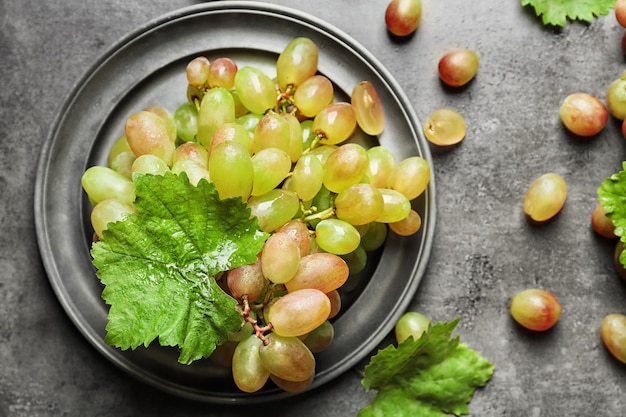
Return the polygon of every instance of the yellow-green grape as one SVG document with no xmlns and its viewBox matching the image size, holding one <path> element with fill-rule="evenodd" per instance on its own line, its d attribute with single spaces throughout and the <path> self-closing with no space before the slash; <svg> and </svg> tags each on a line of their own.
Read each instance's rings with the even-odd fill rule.
<svg viewBox="0 0 626 417">
<path fill-rule="evenodd" d="M 602 321 L 600 331 L 602 340 L 605 346 L 614 357 L 622 363 L 626 364 L 626 316 L 618 313 L 612 313 L 607 315 L 606 315 Z"/>
<path fill-rule="evenodd" d="M 431 173 L 429 163 L 422 157 L 415 156 L 406 158 L 393 167 L 389 174 L 387 187 L 403 194 L 411 201 L 423 193 L 429 182 Z"/>
<path fill-rule="evenodd" d="M 301 258 L 298 270 L 292 279 L 284 284 L 289 292 L 293 292 L 302 289 L 309 288 L 318 289 L 324 293 L 328 293 L 341 287 L 345 282 L 349 275 L 349 268 L 346 262 L 339 256 L 331 253 L 321 252 L 315 252 Z"/>
<path fill-rule="evenodd" d="M 367 150 L 368 160 L 368 168 L 366 172 L 367 179 L 370 184 L 378 188 L 386 188 L 388 183 L 388 178 L 392 169 L 396 164 L 396 160 L 394 154 L 387 148 L 379 145 L 371 147 Z"/>
<path fill-rule="evenodd" d="M 228 122 L 230 123 L 225 123 L 218 127 L 213 134 L 210 145 L 208 149 L 208 154 L 210 155 L 213 149 L 222 142 L 232 140 L 241 143 L 247 149 L 249 153 L 252 153 L 252 138 L 248 131 L 241 125 L 235 122 Z"/>
<path fill-rule="evenodd" d="M 193 103 L 185 102 L 178 107 L 174 113 L 174 117 L 177 135 L 180 140 L 184 142 L 195 142 L 198 129 L 197 120 L 198 113 L 197 108 Z"/>
<path fill-rule="evenodd" d="M 379 189 L 384 201 L 384 207 L 383 212 L 376 220 L 377 222 L 384 223 L 389 223 L 398 222 L 404 219 L 409 215 L 411 208 L 411 204 L 407 197 L 401 193 L 397 191 L 389 189 Z"/>
<path fill-rule="evenodd" d="M 282 336 L 300 336 L 308 333 L 321 325 L 327 319 L 330 312 L 330 301 L 324 293 L 316 289 L 303 289 L 291 292 L 281 297 L 270 306 L 268 320 L 272 325 L 274 332 Z"/>
<path fill-rule="evenodd" d="M 116 222 L 124 219 L 125 216 L 130 213 L 135 213 L 135 209 L 133 205 L 113 198 L 111 199 L 106 199 L 101 201 L 94 206 L 91 213 L 91 223 L 94 231 L 98 237 L 102 237 L 102 232 L 107 229 L 108 223 Z"/>
<path fill-rule="evenodd" d="M 281 90 L 285 91 L 288 86 L 298 87 L 307 79 L 312 76 L 317 72 L 318 58 L 319 53 L 317 45 L 310 39 L 305 37 L 298 37 L 290 41 L 280 54 L 277 60 L 276 65 L 277 80 Z"/>
<path fill-rule="evenodd" d="M 271 111 L 264 115 L 255 129 L 253 143 L 253 153 L 256 153 L 265 148 L 277 148 L 289 152 L 290 136 L 289 122 L 285 119 L 276 112 Z"/>
<path fill-rule="evenodd" d="M 332 218 L 322 220 L 315 226 L 316 238 L 316 242 L 319 247 L 328 252 L 339 255 L 343 255 L 352 252 L 359 246 L 361 237 L 358 231 L 349 222 L 337 219 Z"/>
<path fill-rule="evenodd" d="M 302 139 L 303 145 L 303 149 L 311 149 L 311 147 L 317 140 L 317 135 L 313 131 L 312 127 L 313 127 L 313 119 L 306 119 L 301 121 Z"/>
<path fill-rule="evenodd" d="M 381 134 L 385 126 L 384 110 L 380 98 L 375 88 L 371 82 L 367 81 L 362 81 L 355 86 L 352 92 L 351 99 L 351 103 L 355 111 L 356 119 L 359 126 L 366 134 L 375 136 Z"/>
<path fill-rule="evenodd" d="M 408 236 L 412 235 L 416 233 L 420 230 L 422 222 L 421 216 L 415 210 L 411 209 L 407 217 L 397 222 L 388 223 L 389 228 L 398 235 L 403 236 Z"/>
<path fill-rule="evenodd" d="M 245 106 L 241 100 L 237 91 L 234 87 L 229 90 L 230 91 L 235 103 L 235 114 L 237 118 L 244 116 L 250 113 L 250 112 Z"/>
<path fill-rule="evenodd" d="M 134 202 L 135 198 L 135 185 L 130 179 L 108 167 L 98 166 L 92 166 L 85 171 L 81 178 L 81 183 L 83 188 L 92 204 L 96 204 L 107 199 L 116 199 L 129 204 Z"/>
<path fill-rule="evenodd" d="M 370 184 L 364 183 L 360 183 L 351 186 L 337 194 L 335 201 L 335 212 L 338 219 L 345 221 L 353 225 L 363 225 L 368 224 L 374 221 L 382 214 L 384 207 L 384 200 L 378 189 Z"/>
<path fill-rule="evenodd" d="M 289 174 L 291 170 L 291 160 L 288 154 L 283 150 L 276 148 L 266 148 L 261 150 L 252 156 L 252 160 L 254 175 L 253 186 L 251 195 L 256 196 L 264 194 L 277 187 Z"/>
<path fill-rule="evenodd" d="M 175 151 L 173 158 L 173 164 L 180 160 L 189 159 L 194 161 L 205 167 L 209 166 L 208 165 L 208 154 L 207 149 L 198 143 L 194 142 L 187 142 L 178 146 Z"/>
<path fill-rule="evenodd" d="M 411 336 L 416 342 L 421 336 L 431 325 L 431 320 L 423 314 L 414 311 L 410 311 L 403 314 L 396 323 L 394 329 L 395 336 L 397 343 L 402 343 Z"/>
<path fill-rule="evenodd" d="M 149 154 L 145 154 L 147 155 L 142 155 L 136 158 L 131 168 L 131 171 L 134 179 L 136 174 L 145 174 L 162 175 L 166 172 L 170 170 L 167 164 L 161 159 L 156 156 Z"/>
<path fill-rule="evenodd" d="M 280 189 L 274 189 L 265 194 L 258 196 L 253 196 L 248 199 L 247 204 L 251 211 L 251 215 L 258 218 L 259 223 L 259 227 L 262 231 L 270 233 L 282 226 L 293 218 L 300 208 L 300 201 L 297 195 L 291 191 Z"/>
<path fill-rule="evenodd" d="M 125 125 L 125 134 L 129 145 L 135 155 L 139 156 L 147 154 L 152 154 L 162 159 L 166 164 L 170 165 L 172 160 L 175 149 L 175 140 L 171 135 L 166 124 L 162 118 L 151 112 L 143 110 L 130 116 Z"/>
<path fill-rule="evenodd" d="M 209 176 L 216 188 L 221 199 L 236 197 L 241 197 L 245 202 L 251 194 L 254 177 L 254 171 L 251 157 L 247 149 L 240 143 L 233 141 L 227 141 L 220 144 L 214 148 L 209 158 Z"/>
<path fill-rule="evenodd" d="M 288 147 L 287 152 L 289 155 L 292 162 L 296 162 L 303 153 L 302 128 L 299 120 L 291 113 L 281 113 L 281 116 L 288 122 L 290 134 L 290 138 Z"/>
<path fill-rule="evenodd" d="M 291 220 L 279 228 L 276 232 L 286 234 L 292 238 L 296 243 L 298 247 L 299 251 L 301 257 L 308 255 L 310 250 L 311 235 L 310 231 L 304 222 L 299 220 Z"/>
<path fill-rule="evenodd" d="M 299 197 L 303 201 L 308 201 L 313 199 L 321 189 L 324 172 L 322 163 L 317 156 L 309 154 L 302 155 L 293 168 L 291 179 L 291 185 L 292 189 Z"/>
<path fill-rule="evenodd" d="M 264 114 L 253 113 L 249 112 L 236 118 L 236 123 L 241 125 L 247 130 L 252 139 L 257 126 L 260 122 Z"/>
<path fill-rule="evenodd" d="M 312 375 L 307 379 L 303 381 L 288 381 L 280 378 L 275 375 L 270 374 L 271 381 L 275 384 L 281 389 L 286 392 L 293 393 L 297 393 L 302 392 L 308 388 L 311 385 L 315 378 L 315 374 Z"/>
<path fill-rule="evenodd" d="M 335 151 L 339 147 L 336 145 L 322 145 L 314 148 L 307 154 L 312 155 L 317 157 L 324 166 L 328 159 L 329 155 Z"/>
<path fill-rule="evenodd" d="M 259 351 L 261 359 L 266 368 L 271 374 L 288 381 L 304 381 L 311 377 L 315 372 L 315 357 L 301 340 L 294 336 L 289 337 L 281 336 L 275 332 L 271 332 L 267 337 L 269 343 L 260 347 Z"/>
<path fill-rule="evenodd" d="M 258 391 L 264 386 L 269 378 L 270 373 L 265 366 L 259 353 L 260 349 L 263 345 L 262 340 L 255 335 L 251 335 L 236 345 L 232 360 L 232 371 L 233 379 L 238 388 L 244 392 L 251 393 Z"/>
<path fill-rule="evenodd" d="M 259 69 L 251 66 L 245 66 L 237 71 L 234 79 L 234 83 L 237 94 L 242 103 L 249 111 L 254 113 L 263 114 L 269 109 L 274 107 L 277 99 L 277 95 L 274 82 L 269 76 Z"/>
<path fill-rule="evenodd" d="M 299 248 L 295 240 L 285 233 L 278 232 L 271 235 L 265 243 L 261 256 L 261 266 L 263 274 L 268 280 L 276 284 L 282 284 L 290 280 L 295 274 L 298 268 L 300 259 L 300 253 Z"/>
<path fill-rule="evenodd" d="M 210 61 L 206 57 L 202 56 L 198 56 L 187 63 L 186 70 L 186 75 L 187 81 L 189 85 L 198 88 L 203 88 L 207 85 L 207 81 L 209 74 L 210 65 Z"/>
<path fill-rule="evenodd" d="M 247 338 L 255 332 L 253 325 L 249 321 L 245 321 L 237 332 L 229 332 L 227 338 L 228 341 L 235 342 L 241 342 Z M 250 310 L 250 317 L 257 320 L 257 316 L 254 310 Z"/>
<path fill-rule="evenodd" d="M 235 111 L 235 105 L 234 100 L 231 94 L 227 89 L 217 87 L 209 90 L 203 96 L 199 109 L 197 122 L 198 126 L 197 141 L 208 149 L 214 132 L 221 126 L 226 123 L 235 122 L 236 118 Z"/>
<path fill-rule="evenodd" d="M 336 102 L 328 105 L 321 110 L 314 118 L 312 128 L 315 134 L 320 136 L 320 143 L 333 145 L 341 143 L 350 137 L 353 133 L 357 125 L 356 116 L 353 107 L 349 103 L 343 102 Z"/>
<path fill-rule="evenodd" d="M 132 178 L 131 168 L 136 156 L 133 152 L 128 143 L 126 136 L 122 134 L 116 141 L 109 150 L 107 161 L 107 166 L 117 172 L 128 178 Z"/>
<path fill-rule="evenodd" d="M 608 109 L 612 116 L 620 120 L 624 120 L 626 117 L 626 71 L 624 71 L 619 78 L 613 81 L 608 88 L 606 99 L 607 101 Z"/>
<path fill-rule="evenodd" d="M 301 115 L 308 118 L 314 118 L 321 110 L 332 102 L 334 98 L 334 88 L 331 81 L 326 77 L 322 75 L 313 75 L 305 80 L 296 90 L 293 96 L 294 103 Z"/>
<path fill-rule="evenodd" d="M 547 221 L 556 215 L 563 208 L 567 195 L 567 185 L 564 179 L 559 175 L 555 173 L 547 173 L 539 177 L 532 182 L 527 191 L 523 203 L 524 212 L 533 220 L 539 222 Z"/>
<path fill-rule="evenodd" d="M 175 143 L 178 136 L 177 133 L 176 121 L 175 121 L 174 117 L 168 110 L 161 106 L 150 106 L 143 109 L 156 115 L 162 119 L 171 138 Z"/>
<path fill-rule="evenodd" d="M 330 321 L 326 320 L 319 326 L 308 334 L 303 341 L 312 353 L 318 353 L 324 350 L 331 344 L 334 337 L 334 327 Z"/>
<path fill-rule="evenodd" d="M 386 239 L 388 232 L 388 228 L 386 224 L 378 222 L 372 222 L 369 226 L 365 234 L 362 235 L 361 240 L 361 246 L 367 251 L 374 251 L 380 248 L 384 243 Z"/>
<path fill-rule="evenodd" d="M 324 172 L 323 183 L 326 188 L 333 192 L 338 193 L 359 182 L 363 179 L 368 167 L 368 158 L 366 150 L 361 145 L 354 143 L 347 143 L 335 149 L 329 156 L 324 166 Z"/>
<path fill-rule="evenodd" d="M 453 109 L 442 108 L 436 110 L 430 114 L 425 123 L 423 131 L 427 139 L 433 144 L 441 146 L 448 146 L 456 144 L 462 141 L 466 134 L 466 125 L 463 116 Z"/>
<path fill-rule="evenodd" d="M 174 174 L 179 175 L 183 172 L 186 174 L 191 184 L 196 186 L 202 178 L 203 179 L 210 181 L 209 171 L 206 165 L 204 165 L 196 160 L 191 159 L 187 158 L 183 158 L 178 160 L 172 164 L 171 170 Z"/>
</svg>

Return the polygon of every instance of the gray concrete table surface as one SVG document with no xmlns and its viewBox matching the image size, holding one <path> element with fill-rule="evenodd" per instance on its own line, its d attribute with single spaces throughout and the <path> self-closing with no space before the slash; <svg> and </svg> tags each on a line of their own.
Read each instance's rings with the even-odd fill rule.
<svg viewBox="0 0 626 417">
<path fill-rule="evenodd" d="M 396 42 L 387 35 L 384 23 L 385 0 L 271 1 L 310 13 L 347 32 L 380 59 L 404 89 L 422 121 L 439 106 L 460 110 L 469 128 L 463 144 L 445 152 L 433 151 L 437 196 L 437 224 L 429 266 L 411 307 L 439 321 L 462 317 L 457 332 L 462 339 L 497 366 L 487 387 L 477 390 L 469 407 L 474 416 L 626 416 L 626 367 L 607 354 L 599 335 L 600 320 L 610 312 L 626 313 L 626 285 L 617 277 L 612 264 L 612 244 L 594 234 L 589 225 L 598 187 L 605 177 L 619 170 L 626 153 L 619 122 L 611 120 L 604 131 L 589 140 L 577 140 L 566 132 L 557 116 L 561 102 L 569 93 L 588 92 L 605 101 L 608 85 L 626 69 L 620 41 L 623 32 L 612 13 L 588 24 L 572 23 L 560 31 L 544 27 L 531 9 L 522 7 L 519 1 L 423 0 L 423 15 L 419 31 L 407 42 Z M 195 402 L 167 395 L 127 375 L 103 358 L 75 329 L 51 289 L 38 253 L 32 205 L 37 161 L 42 144 L 67 93 L 93 62 L 124 35 L 151 19 L 195 2 L 180 0 L 31 1 L 3 0 L 0 4 L 0 337 L 0 417 L 63 416 L 243 416 L 252 413 L 292 416 L 355 416 L 373 395 L 362 390 L 358 373 L 349 372 L 314 391 L 271 405 L 235 408 Z M 564 311 L 556 327 L 543 335 L 522 331 L 508 315 L 508 301 L 515 292 L 528 287 L 543 287 L 558 295 Z M 570 189 L 563 212 L 543 226 L 533 226 L 524 218 L 522 199 L 531 180 L 548 171 L 563 175 Z M 457 92 L 446 91 L 438 81 L 437 61 L 444 52 L 461 46 L 475 50 L 481 59 L 478 75 L 469 87 Z"/>
</svg>

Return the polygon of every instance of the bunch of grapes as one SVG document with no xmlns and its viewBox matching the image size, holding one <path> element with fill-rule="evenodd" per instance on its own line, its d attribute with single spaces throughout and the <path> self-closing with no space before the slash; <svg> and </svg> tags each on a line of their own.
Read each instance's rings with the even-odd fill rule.
<svg viewBox="0 0 626 417">
<path fill-rule="evenodd" d="M 149 107 L 128 117 L 124 135 L 111 147 L 107 167 L 90 167 L 83 176 L 83 186 L 93 204 L 92 223 L 98 237 L 108 224 L 133 211 L 134 190 L 133 179 L 136 174 L 185 173 L 193 185 L 204 179 L 213 183 L 221 198 L 242 198 L 258 221 L 261 230 L 270 234 L 255 263 L 224 272 L 219 278 L 221 287 L 239 302 L 243 328 L 215 351 L 212 360 L 231 366 L 235 383 L 244 392 L 256 392 L 270 379 L 284 391 L 300 391 L 311 385 L 315 372 L 315 355 L 330 344 L 334 335 L 332 320 L 342 308 L 339 289 L 351 275 L 364 269 L 368 254 L 382 246 L 389 231 L 406 236 L 418 232 L 422 220 L 410 203 L 427 189 L 431 174 L 428 162 L 417 155 L 397 161 L 390 150 L 380 145 L 367 148 L 350 139 L 358 128 L 367 135 L 378 136 L 384 129 L 384 113 L 380 99 L 371 81 L 363 81 L 354 86 L 349 102 L 336 101 L 333 82 L 318 72 L 318 48 L 312 40 L 302 37 L 293 39 L 277 57 L 275 79 L 252 65 L 240 67 L 226 56 L 211 61 L 201 56 L 190 61 L 186 68 L 188 99 L 172 113 L 159 106 Z"/>
</svg>

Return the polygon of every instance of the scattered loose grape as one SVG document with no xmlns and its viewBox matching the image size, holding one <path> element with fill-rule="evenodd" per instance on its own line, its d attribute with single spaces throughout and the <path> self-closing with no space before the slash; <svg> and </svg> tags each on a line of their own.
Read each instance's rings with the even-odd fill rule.
<svg viewBox="0 0 626 417">
<path fill-rule="evenodd" d="M 626 70 L 619 78 L 610 84 L 607 94 L 607 102 L 609 111 L 611 115 L 620 120 L 624 120 L 626 117 Z"/>
<path fill-rule="evenodd" d="M 613 313 L 606 316 L 603 320 L 601 326 L 601 337 L 605 346 L 616 359 L 626 364 L 626 315 Z"/>
<path fill-rule="evenodd" d="M 465 121 L 461 114 L 455 110 L 446 108 L 442 108 L 434 111 L 427 117 L 424 127 L 424 133 L 427 139 L 432 143 L 439 146 L 448 146 L 456 144 L 460 142 L 465 138 L 466 132 L 466 126 Z"/>
<path fill-rule="evenodd" d="M 615 228 L 611 220 L 607 215 L 601 204 L 598 203 L 595 207 L 592 213 L 591 220 L 591 225 L 593 230 L 600 235 L 607 238 L 615 238 L 616 236 L 614 232 Z"/>
<path fill-rule="evenodd" d="M 421 0 L 392 0 L 387 6 L 385 14 L 385 23 L 387 28 L 393 35 L 403 37 L 409 35 L 417 30 L 420 22 L 422 11 L 422 5 Z"/>
<path fill-rule="evenodd" d="M 553 294 L 548 291 L 540 289 L 526 289 L 514 295 L 511 300 L 510 307 L 510 313 L 516 322 L 527 329 L 535 331 L 544 331 L 549 329 L 555 325 L 559 319 L 561 314 L 561 306 L 559 301 Z"/>
<path fill-rule="evenodd" d="M 523 203 L 524 212 L 533 220 L 537 222 L 547 221 L 556 215 L 563 208 L 567 195 L 567 185 L 564 179 L 559 175 L 555 173 L 549 173 L 540 176 L 532 182 L 527 191 Z"/>
<path fill-rule="evenodd" d="M 616 0 L 614 7 L 615 15 L 616 19 L 621 26 L 626 28 L 626 0 Z"/>
<path fill-rule="evenodd" d="M 438 67 L 439 78 L 447 85 L 454 87 L 460 87 L 465 85 L 474 78 L 478 70 L 479 64 L 479 59 L 476 53 L 470 49 L 459 49 L 447 53 L 439 60 Z"/>
<path fill-rule="evenodd" d="M 607 123 L 609 114 L 604 104 L 598 99 L 590 94 L 582 93 L 575 93 L 566 97 L 561 105 L 559 114 L 562 122 L 568 130 L 577 135 L 585 137 L 596 135 L 603 130 Z"/>
<path fill-rule="evenodd" d="M 412 337 L 414 341 L 418 340 L 424 332 L 428 329 L 431 324 L 431 319 L 420 313 L 411 311 L 403 314 L 398 320 L 395 325 L 395 335 L 397 343 L 401 343 L 410 337 Z"/>
<path fill-rule="evenodd" d="M 615 248 L 614 253 L 614 265 L 617 272 L 619 276 L 622 280 L 626 281 L 626 267 L 622 263 L 620 259 L 621 255 L 624 250 L 624 245 L 622 241 L 618 241 Z"/>
</svg>

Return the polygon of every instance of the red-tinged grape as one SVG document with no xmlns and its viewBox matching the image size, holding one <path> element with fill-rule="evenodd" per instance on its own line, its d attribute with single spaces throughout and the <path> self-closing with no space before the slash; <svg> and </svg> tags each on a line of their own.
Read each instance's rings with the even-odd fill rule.
<svg viewBox="0 0 626 417">
<path fill-rule="evenodd" d="M 201 88 L 205 87 L 209 74 L 210 62 L 207 58 L 203 56 L 199 56 L 189 61 L 186 67 L 186 74 L 187 80 L 190 85 L 194 87 Z"/>
<path fill-rule="evenodd" d="M 261 359 L 263 363 L 270 373 L 284 380 L 295 382 L 307 380 L 315 373 L 315 359 L 313 355 L 303 342 L 296 337 L 287 337 L 278 335 L 275 331 L 267 336 L 269 343 L 260 347 L 259 352 Z"/>
<path fill-rule="evenodd" d="M 337 289 L 345 283 L 349 275 L 349 268 L 345 261 L 340 257 L 331 253 L 319 252 L 305 256 L 301 258 L 299 267 L 294 277 L 285 284 L 288 291 L 292 292 L 303 289 L 310 288 L 319 290 L 326 294 Z"/>
<path fill-rule="evenodd" d="M 351 104 L 344 102 L 336 102 L 328 105 L 318 112 L 314 119 L 312 128 L 315 133 L 321 137 L 320 143 L 330 145 L 338 144 L 348 139 L 353 133 L 357 126 L 356 115 Z"/>
<path fill-rule="evenodd" d="M 471 81 L 475 76 L 478 70 L 479 64 L 479 59 L 477 55 L 473 50 L 462 48 L 447 53 L 440 58 L 438 65 L 438 71 L 440 79 L 447 85 L 453 87 L 460 87 L 465 85 Z"/>
<path fill-rule="evenodd" d="M 388 183 L 388 178 L 392 169 L 396 164 L 396 159 L 392 152 L 387 148 L 379 145 L 371 147 L 367 150 L 368 162 L 368 167 L 366 174 L 369 183 L 378 188 L 386 188 Z"/>
<path fill-rule="evenodd" d="M 211 153 L 209 160 L 209 176 L 218 192 L 221 199 L 236 197 L 241 197 L 245 202 L 251 194 L 254 177 L 254 170 L 252 160 L 248 151 L 241 143 L 233 141 L 226 141 L 216 146 Z"/>
<path fill-rule="evenodd" d="M 106 199 L 116 199 L 129 204 L 134 202 L 135 198 L 135 184 L 128 178 L 110 168 L 101 166 L 92 166 L 83 173 L 81 180 L 82 187 L 87 194 L 91 203 L 95 205 L 99 202 Z"/>
<path fill-rule="evenodd" d="M 102 232 L 107 229 L 108 224 L 113 222 L 122 221 L 129 213 L 135 213 L 135 209 L 133 205 L 116 199 L 105 199 L 96 204 L 93 208 L 91 214 L 91 223 L 95 233 L 98 237 L 102 237 Z"/>
<path fill-rule="evenodd" d="M 386 224 L 378 222 L 372 222 L 369 226 L 365 234 L 361 238 L 361 246 L 367 251 L 373 251 L 379 249 L 384 243 L 386 239 L 388 231 L 388 228 Z"/>
<path fill-rule="evenodd" d="M 313 199 L 321 189 L 324 173 L 324 169 L 321 160 L 310 153 L 301 156 L 293 168 L 291 179 L 292 179 L 292 190 L 297 193 L 302 201 L 308 201 Z"/>
<path fill-rule="evenodd" d="M 387 187 L 403 194 L 411 201 L 421 195 L 429 184 L 431 172 L 429 164 L 423 157 L 415 156 L 405 158 L 391 169 L 388 179 Z"/>
<path fill-rule="evenodd" d="M 278 377 L 272 374 L 270 378 L 279 388 L 286 392 L 292 393 L 296 393 L 301 392 L 307 389 L 312 383 L 315 377 L 314 373 L 307 379 L 303 381 L 288 381 Z"/>
<path fill-rule="evenodd" d="M 385 122 L 384 111 L 380 98 L 373 84 L 368 81 L 360 81 L 354 88 L 351 95 L 351 103 L 355 111 L 356 120 L 358 125 L 366 134 L 374 136 L 381 134 L 384 129 Z"/>
<path fill-rule="evenodd" d="M 527 329 L 535 331 L 544 331 L 553 327 L 559 319 L 561 314 L 561 305 L 558 299 L 551 292 L 540 289 L 531 288 L 519 292 L 512 297 L 510 305 L 510 313 L 515 321 L 522 326 Z"/>
<path fill-rule="evenodd" d="M 353 225 L 363 225 L 368 224 L 374 221 L 382 214 L 384 207 L 384 201 L 382 196 L 378 189 L 370 184 L 364 183 L 360 183 L 351 186 L 344 190 L 338 193 L 335 199 L 335 213 L 338 219 L 345 221 Z"/>
<path fill-rule="evenodd" d="M 322 75 L 315 75 L 306 79 L 296 90 L 293 96 L 293 101 L 298 110 L 299 114 L 308 118 L 314 118 L 321 110 L 332 102 L 334 98 L 334 88 L 331 81 L 326 77 Z"/>
<path fill-rule="evenodd" d="M 424 133 L 427 139 L 432 143 L 439 146 L 450 146 L 459 143 L 465 138 L 466 132 L 466 126 L 465 121 L 461 114 L 455 110 L 446 108 L 440 108 L 431 113 L 426 120 L 424 128 Z"/>
<path fill-rule="evenodd" d="M 208 165 L 208 154 L 207 149 L 198 143 L 194 142 L 187 142 L 182 144 L 177 147 L 173 157 L 173 163 L 175 163 L 179 160 L 186 159 L 192 160 L 196 162 L 205 167 L 209 166 Z"/>
<path fill-rule="evenodd" d="M 239 301 L 241 301 L 243 295 L 247 295 L 250 302 L 257 300 L 263 293 L 267 284 L 267 281 L 262 272 L 260 256 L 259 258 L 258 256 L 256 262 L 234 268 L 228 271 L 226 278 L 228 289 L 232 297 Z"/>
<path fill-rule="evenodd" d="M 621 48 L 624 55 L 626 55 L 626 30 L 625 30 L 622 35 L 621 40 Z"/>
<path fill-rule="evenodd" d="M 250 154 L 252 154 L 252 139 L 249 133 L 244 126 L 235 122 L 229 122 L 221 125 L 215 130 L 212 136 L 209 147 L 206 154 L 210 155 L 214 148 L 221 143 L 230 140 L 241 143 L 247 149 Z"/>
<path fill-rule="evenodd" d="M 165 108 L 161 106 L 148 106 L 144 110 L 154 114 L 159 117 L 163 121 L 168 132 L 171 138 L 174 143 L 177 139 L 177 131 L 176 122 L 173 115 Z"/>
<path fill-rule="evenodd" d="M 274 189 L 263 195 L 250 197 L 247 202 L 248 206 L 251 210 L 251 215 L 257 217 L 259 223 L 259 227 L 263 232 L 271 233 L 282 226 L 294 217 L 300 208 L 300 201 L 297 195 L 291 191 L 280 189 Z"/>
<path fill-rule="evenodd" d="M 609 114 L 604 104 L 598 98 L 586 93 L 574 93 L 566 97 L 561 105 L 559 113 L 561 121 L 570 132 L 580 136 L 587 137 L 595 135 L 604 129 L 608 121 Z"/>
<path fill-rule="evenodd" d="M 385 23 L 387 28 L 393 35 L 403 37 L 415 32 L 419 25 L 422 12 L 422 5 L 421 0 L 392 0 L 387 6 L 385 14 Z"/>
<path fill-rule="evenodd" d="M 261 358 L 260 351 L 263 345 L 263 341 L 254 335 L 250 336 L 237 344 L 233 354 L 232 363 L 232 373 L 234 381 L 239 389 L 245 392 L 252 393 L 257 391 L 263 387 L 269 378 L 270 374 Z"/>
<path fill-rule="evenodd" d="M 275 89 L 275 84 L 269 76 L 257 68 L 249 66 L 245 66 L 237 71 L 234 81 L 236 92 L 243 105 L 251 112 L 259 114 L 263 114 L 269 109 L 274 107 L 276 102 L 277 96 Z"/>
<path fill-rule="evenodd" d="M 209 172 L 207 166 L 195 160 L 188 158 L 184 158 L 178 160 L 172 164 L 171 172 L 177 175 L 181 174 L 183 172 L 186 174 L 191 184 L 197 186 L 200 180 L 204 179 L 209 182 L 210 180 Z"/>
<path fill-rule="evenodd" d="M 135 155 L 140 156 L 146 154 L 151 154 L 159 157 L 169 165 L 171 164 L 175 148 L 175 140 L 172 136 L 164 120 L 155 114 L 146 110 L 142 110 L 134 114 L 128 118 L 125 127 L 125 134 L 129 145 Z"/>
<path fill-rule="evenodd" d="M 353 251 L 359 246 L 361 237 L 358 231 L 349 222 L 334 218 L 330 218 L 319 221 L 315 228 L 315 239 L 318 246 L 325 251 L 331 253 L 338 255 L 344 255 Z"/>
<path fill-rule="evenodd" d="M 616 20 L 622 27 L 626 28 L 626 0 L 616 0 L 614 7 Z"/>
<path fill-rule="evenodd" d="M 323 292 L 316 289 L 303 289 L 291 292 L 279 298 L 276 302 L 272 304 L 269 310 L 268 320 L 272 325 L 274 332 L 282 336 L 298 336 L 306 334 L 312 331 L 321 325 L 328 317 L 331 308 L 329 299 Z"/>
<path fill-rule="evenodd" d="M 252 156 L 252 160 L 254 175 L 252 192 L 251 195 L 256 196 L 264 194 L 277 187 L 289 174 L 291 170 L 291 160 L 288 154 L 284 150 L 276 148 L 263 148 Z"/>
<path fill-rule="evenodd" d="M 605 346 L 614 357 L 621 362 L 626 364 L 626 316 L 622 314 L 612 313 L 605 316 L 601 324 L 601 337 Z"/>
<path fill-rule="evenodd" d="M 323 185 L 332 192 L 338 193 L 360 182 L 363 178 L 367 171 L 368 165 L 368 158 L 366 150 L 361 145 L 354 143 L 346 143 L 333 151 L 328 157 L 324 166 Z"/>
<path fill-rule="evenodd" d="M 288 86 L 298 87 L 307 79 L 312 76 L 317 72 L 318 58 L 319 53 L 317 45 L 311 39 L 304 37 L 298 37 L 290 41 L 280 54 L 276 63 L 276 71 L 278 83 L 281 89 L 285 91 Z"/>
<path fill-rule="evenodd" d="M 341 310 L 342 302 L 340 293 L 336 290 L 332 290 L 326 294 L 329 299 L 331 304 L 331 308 L 328 319 L 330 320 L 331 319 L 337 316 Z"/>
<path fill-rule="evenodd" d="M 416 233 L 420 230 L 422 222 L 421 217 L 415 210 L 411 209 L 407 217 L 397 222 L 388 223 L 389 228 L 395 233 L 401 236 L 408 236 L 412 235 Z"/>
<path fill-rule="evenodd" d="M 311 235 L 309 230 L 305 223 L 301 221 L 297 220 L 291 220 L 279 228 L 276 232 L 286 234 L 292 238 L 296 243 L 298 247 L 299 251 L 301 257 L 308 255 L 310 249 Z"/>
<path fill-rule="evenodd" d="M 230 90 L 234 85 L 234 79 L 238 69 L 237 65 L 232 59 L 225 57 L 220 57 L 210 63 L 206 81 L 210 87 L 222 87 Z"/>
<path fill-rule="evenodd" d="M 324 350 L 331 344 L 334 337 L 334 328 L 330 321 L 326 320 L 322 324 L 312 331 L 305 337 L 303 341 L 312 353 L 318 353 Z"/>
<path fill-rule="evenodd" d="M 564 179 L 559 175 L 555 173 L 547 173 L 534 180 L 529 187 L 524 198 L 523 204 L 524 212 L 533 220 L 537 222 L 547 221 L 556 215 L 561 210 L 565 203 L 567 195 L 567 185 Z"/>
<path fill-rule="evenodd" d="M 622 253 L 624 249 L 624 245 L 622 241 L 618 241 L 615 247 L 614 254 L 614 265 L 617 272 L 619 276 L 622 280 L 626 281 L 626 267 L 622 263 L 620 259 Z"/>
<path fill-rule="evenodd" d="M 609 87 L 606 98 L 609 111 L 612 116 L 620 120 L 624 120 L 626 117 L 626 71 L 624 71 L 620 77 L 612 82 Z"/>
<path fill-rule="evenodd" d="M 264 276 L 270 281 L 277 284 L 282 284 L 290 280 L 295 274 L 298 269 L 300 258 L 300 253 L 299 248 L 295 240 L 286 233 L 276 232 L 269 237 L 265 243 L 261 256 L 261 266 Z"/>
<path fill-rule="evenodd" d="M 402 315 L 395 324 L 394 330 L 397 343 L 401 343 L 410 337 L 412 337 L 414 341 L 417 341 L 425 331 L 427 331 L 431 324 L 431 320 L 421 313 L 410 311 Z"/>
<path fill-rule="evenodd" d="M 271 111 L 264 115 L 255 128 L 253 144 L 252 148 L 254 154 L 265 148 L 277 148 L 289 153 L 291 136 L 289 122 L 278 113 Z"/>
<path fill-rule="evenodd" d="M 615 228 L 610 218 L 606 215 L 606 211 L 603 209 L 602 205 L 598 203 L 592 212 L 591 219 L 591 225 L 593 230 L 600 235 L 607 238 L 615 238 L 616 236 L 614 232 Z"/>
<path fill-rule="evenodd" d="M 376 222 L 383 223 L 393 223 L 398 222 L 406 218 L 410 214 L 411 204 L 405 195 L 397 191 L 390 189 L 379 189 L 384 201 L 384 206 L 382 214 L 376 219 Z"/>
<path fill-rule="evenodd" d="M 221 126 L 226 123 L 230 123 L 235 122 L 236 118 L 235 111 L 235 104 L 232 94 L 226 89 L 217 87 L 209 90 L 203 96 L 198 114 L 198 128 L 197 139 L 205 148 L 209 149 L 214 132 Z"/>
</svg>

